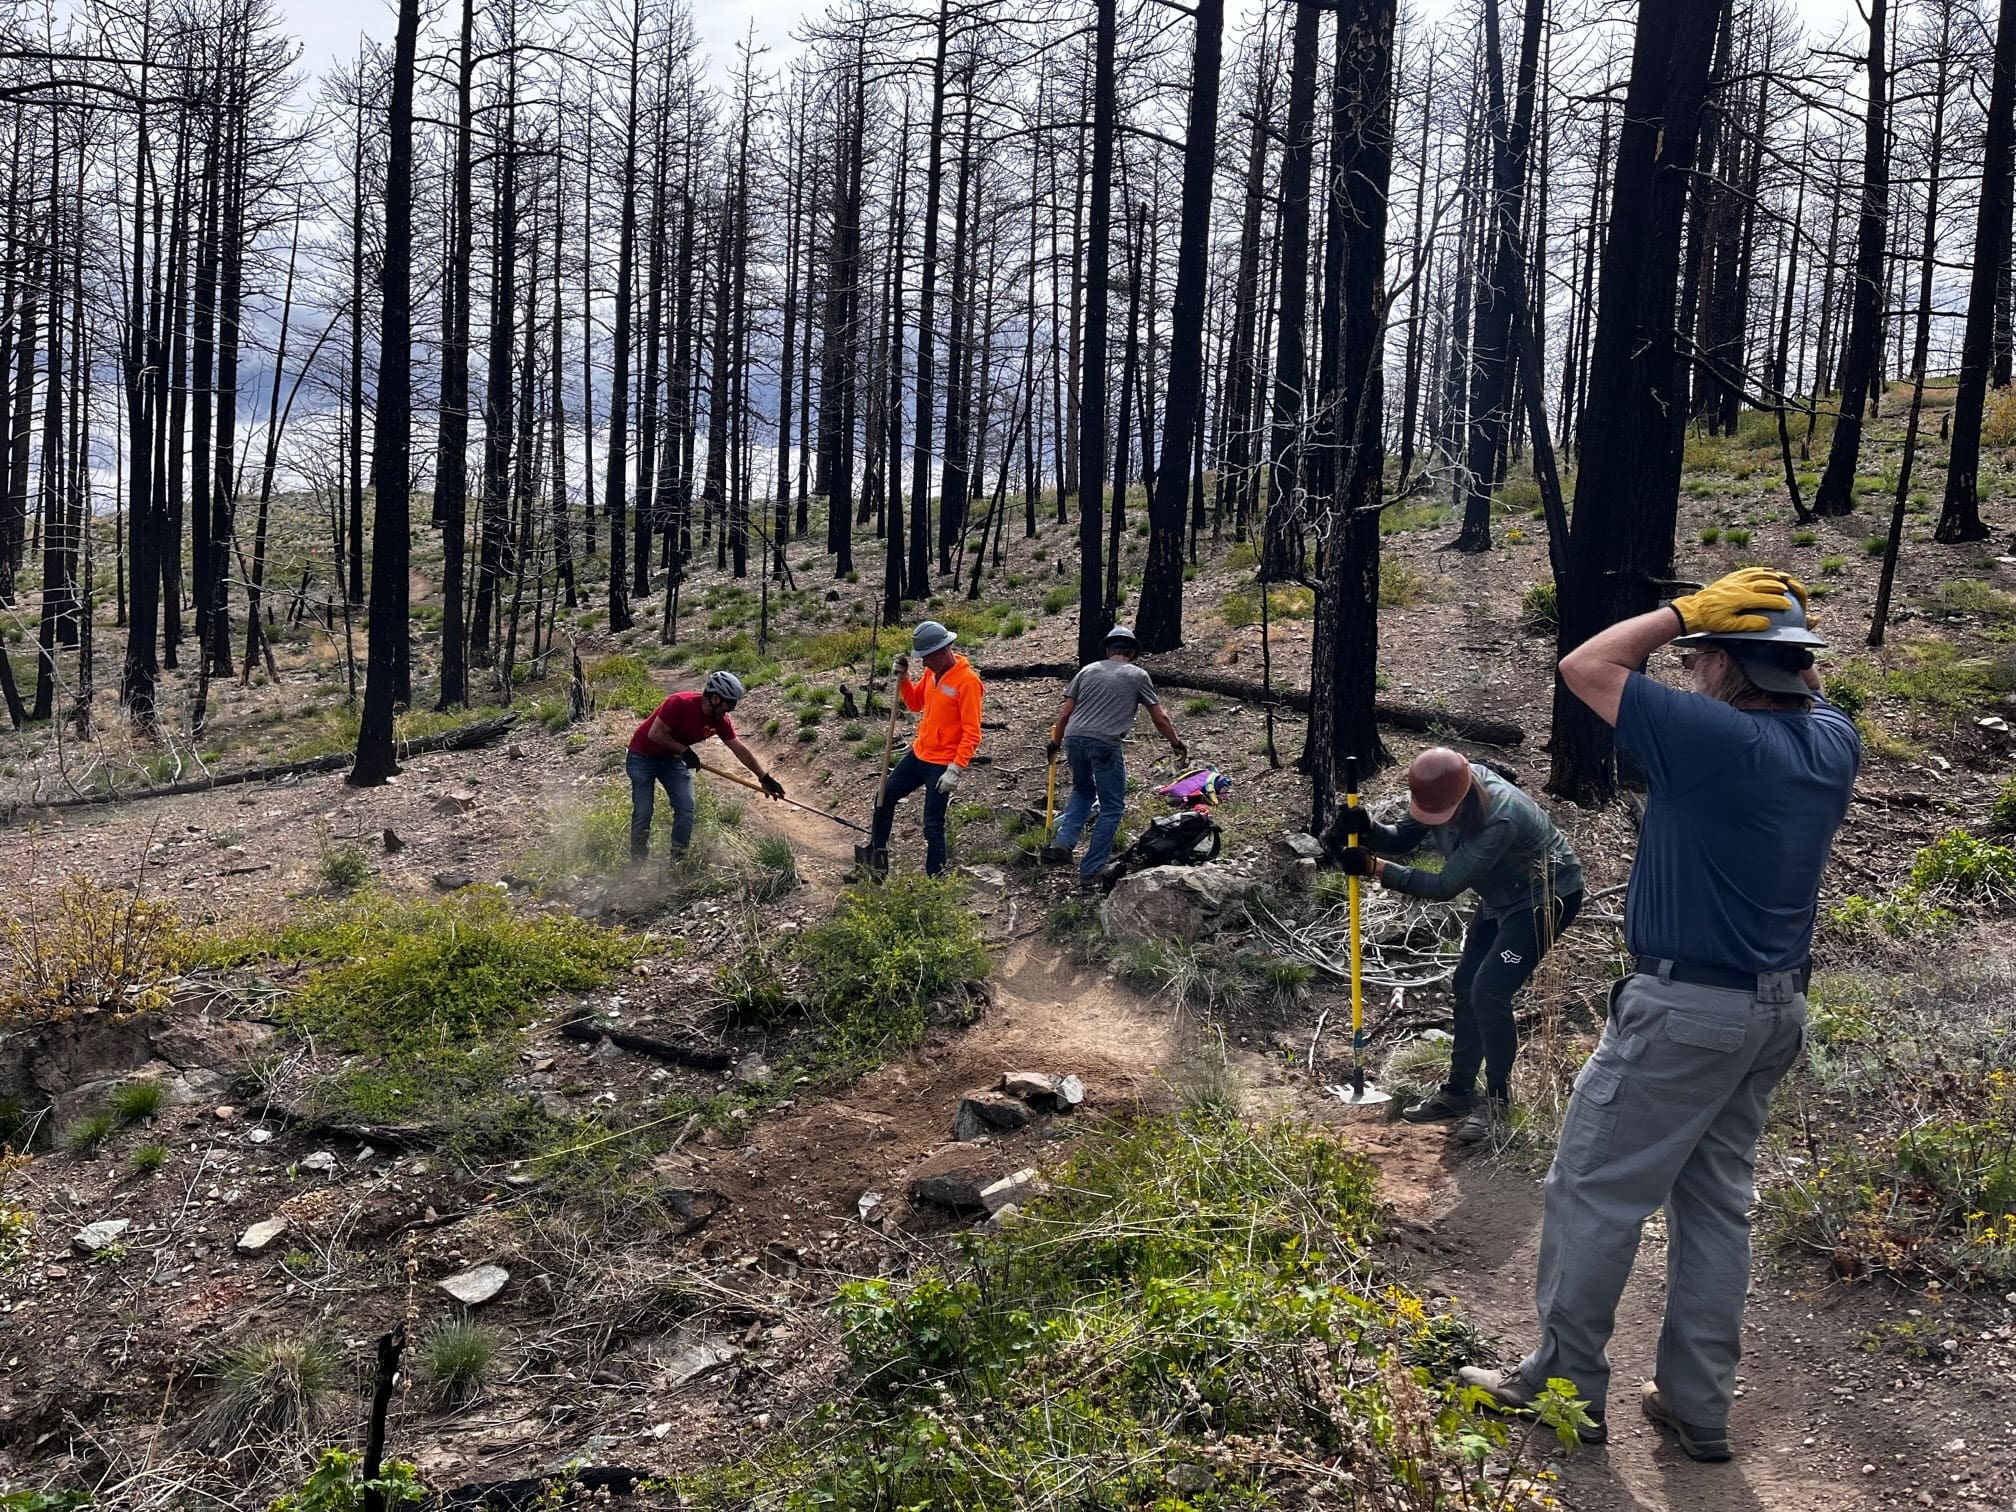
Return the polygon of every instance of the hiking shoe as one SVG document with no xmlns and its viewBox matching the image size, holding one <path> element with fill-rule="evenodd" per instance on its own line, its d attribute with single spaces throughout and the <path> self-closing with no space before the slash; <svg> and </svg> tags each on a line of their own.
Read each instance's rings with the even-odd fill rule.
<svg viewBox="0 0 2016 1512">
<path fill-rule="evenodd" d="M 1515 1369 L 1490 1369 L 1464 1366 L 1457 1374 L 1461 1384 L 1483 1391 L 1489 1398 L 1491 1410 L 1512 1415 L 1530 1414 L 1540 1393 Z M 1607 1426 L 1602 1409 L 1586 1408 L 1590 1424 L 1577 1430 L 1577 1437 L 1584 1445 L 1599 1446 L 1607 1443 Z"/>
<path fill-rule="evenodd" d="M 1483 1142 L 1505 1124 L 1510 1106 L 1505 1098 L 1488 1096 L 1475 1102 L 1471 1109 L 1457 1122 L 1452 1132 L 1457 1141 L 1468 1144 Z"/>
<path fill-rule="evenodd" d="M 1453 1093 L 1445 1087 L 1437 1089 L 1426 1098 L 1409 1106 L 1401 1115 L 1404 1121 L 1417 1124 L 1441 1122 L 1462 1118 L 1471 1111 L 1477 1100 L 1476 1095 Z"/>
<path fill-rule="evenodd" d="M 1073 851 L 1069 848 L 1046 844 L 1039 852 L 1039 859 L 1043 865 L 1058 866 L 1069 864 L 1073 858 Z"/>
<path fill-rule="evenodd" d="M 1656 1425 L 1671 1432 L 1690 1459 L 1699 1462 L 1718 1463 L 1730 1461 L 1732 1453 L 1725 1430 L 1710 1429 L 1686 1423 L 1679 1418 L 1664 1401 L 1655 1381 L 1646 1381 L 1641 1388 L 1641 1407 L 1645 1417 Z"/>
</svg>

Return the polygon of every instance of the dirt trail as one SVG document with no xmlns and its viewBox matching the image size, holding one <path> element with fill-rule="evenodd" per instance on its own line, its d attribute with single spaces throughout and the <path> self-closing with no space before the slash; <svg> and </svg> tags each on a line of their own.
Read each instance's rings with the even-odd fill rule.
<svg viewBox="0 0 2016 1512">
<path fill-rule="evenodd" d="M 1925 1301 L 1911 1294 L 1839 1286 L 1815 1261 L 1776 1257 L 1760 1243 L 1745 1325 L 1744 1358 L 1731 1428 L 1738 1457 L 1726 1465 L 1696 1465 L 1641 1418 L 1638 1385 L 1650 1375 L 1665 1303 L 1665 1250 L 1662 1221 L 1657 1215 L 1648 1223 L 1633 1277 L 1620 1306 L 1612 1348 L 1611 1441 L 1607 1449 L 1551 1455 L 1567 1505 L 1579 1512 L 1845 1512 L 1910 1505 L 2007 1505 L 2009 1467 L 1986 1450 L 2003 1414 L 1994 1385 L 1955 1368 L 1905 1389 L 1895 1361 L 1869 1349 L 1866 1341 Z M 1441 1128 L 1345 1123 L 1346 1134 L 1380 1165 L 1403 1251 L 1413 1251 L 1419 1291 L 1454 1297 L 1463 1314 L 1502 1342 L 1509 1360 L 1531 1343 L 1541 1204 L 1539 1177 L 1508 1161 L 1457 1154 Z M 1965 1336 L 1968 1324 L 1954 1316 L 1949 1327 Z"/>
</svg>

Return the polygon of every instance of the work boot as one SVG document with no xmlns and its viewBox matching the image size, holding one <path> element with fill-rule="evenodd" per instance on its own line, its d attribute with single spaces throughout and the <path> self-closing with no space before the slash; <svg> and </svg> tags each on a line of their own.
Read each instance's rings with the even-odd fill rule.
<svg viewBox="0 0 2016 1512">
<path fill-rule="evenodd" d="M 1513 1415 L 1530 1415 L 1540 1392 L 1524 1379 L 1517 1369 L 1492 1369 L 1464 1366 L 1458 1373 L 1459 1382 L 1483 1392 L 1490 1398 L 1490 1410 Z M 1586 1409 L 1590 1424 L 1577 1430 L 1577 1437 L 1583 1444 L 1593 1446 L 1607 1444 L 1607 1427 L 1604 1411 L 1590 1406 Z"/>
<path fill-rule="evenodd" d="M 1658 1426 L 1672 1432 L 1685 1453 L 1696 1462 L 1720 1463 L 1730 1461 L 1732 1454 L 1725 1430 L 1711 1429 L 1683 1422 L 1664 1401 L 1655 1381 L 1646 1381 L 1641 1388 L 1641 1408 L 1646 1418 Z"/>
<path fill-rule="evenodd" d="M 1457 1141 L 1468 1144 L 1480 1143 L 1490 1138 L 1505 1125 L 1509 1115 L 1509 1102 L 1503 1097 L 1492 1095 L 1474 1101 L 1473 1106 L 1456 1124 L 1452 1132 Z"/>
<path fill-rule="evenodd" d="M 1437 1089 L 1426 1098 L 1409 1106 L 1401 1115 L 1404 1121 L 1417 1124 L 1443 1122 L 1462 1118 L 1471 1111 L 1477 1101 L 1475 1093 L 1454 1093 L 1444 1086 Z"/>
<path fill-rule="evenodd" d="M 1059 866 L 1070 864 L 1074 852 L 1069 848 L 1053 845 L 1046 845 L 1039 851 L 1039 859 L 1044 865 Z"/>
</svg>

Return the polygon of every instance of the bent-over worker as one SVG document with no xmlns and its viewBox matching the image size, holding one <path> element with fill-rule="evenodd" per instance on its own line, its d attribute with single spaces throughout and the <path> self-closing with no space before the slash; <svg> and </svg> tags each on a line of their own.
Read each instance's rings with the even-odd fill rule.
<svg viewBox="0 0 2016 1512">
<path fill-rule="evenodd" d="M 1819 696 L 1803 587 L 1787 575 L 1754 567 L 1596 635 L 1560 661 L 1563 683 L 1608 724 L 1644 768 L 1649 791 L 1626 906 L 1625 936 L 1636 970 L 1613 986 L 1603 1037 L 1577 1078 L 1545 1187 L 1537 1289 L 1540 1341 L 1515 1369 L 1460 1372 L 1507 1409 L 1525 1409 L 1550 1378 L 1572 1379 L 1596 1423 L 1584 1440 L 1604 1442 L 1609 1340 L 1646 1217 L 1663 1206 L 1667 1216 L 1667 1301 L 1653 1378 L 1641 1388 L 1641 1409 L 1695 1460 L 1726 1461 L 1744 1303 L 1751 1276 L 1750 1222 L 1755 1152 L 1775 1089 L 1803 1047 L 1810 951 L 1821 875 L 1859 768 L 1860 740 L 1851 722 Z M 1667 641 L 1676 642 L 1692 688 L 1679 692 L 1636 670 Z"/>
<path fill-rule="evenodd" d="M 656 787 L 662 784 L 673 808 L 672 856 L 677 859 L 688 849 L 696 815 L 692 773 L 702 764 L 694 746 L 715 735 L 759 781 L 765 794 L 774 799 L 786 796 L 782 784 L 769 773 L 751 749 L 739 739 L 729 715 L 746 694 L 743 685 L 733 674 L 721 669 L 709 675 L 701 690 L 673 693 L 632 733 L 625 762 L 632 795 L 630 846 L 633 862 L 647 858 Z"/>
<path fill-rule="evenodd" d="M 939 876 L 947 864 L 946 819 L 951 797 L 980 744 L 984 685 L 967 658 L 951 649 L 958 637 L 940 622 L 926 620 L 914 628 L 912 652 L 898 656 L 895 665 L 903 704 L 922 715 L 913 744 L 889 772 L 873 816 L 870 855 L 882 858 L 890 836 L 896 803 L 919 788 L 925 789 L 923 828 L 926 842 L 926 875 Z M 912 653 L 918 658 L 922 670 L 914 682 L 910 679 Z"/>
<path fill-rule="evenodd" d="M 1151 720 L 1181 763 L 1188 756 L 1146 669 L 1137 665 L 1138 641 L 1130 627 L 1116 624 L 1106 635 L 1104 660 L 1087 663 L 1074 675 L 1048 739 L 1047 754 L 1052 763 L 1062 754 L 1068 763 L 1073 789 L 1043 860 L 1058 865 L 1069 860 L 1096 800 L 1099 812 L 1078 870 L 1082 879 L 1092 879 L 1106 864 L 1125 811 L 1127 779 L 1122 744 L 1132 730 L 1138 707 L 1147 706 Z"/>
<path fill-rule="evenodd" d="M 1455 1034 L 1445 1085 L 1401 1114 L 1414 1124 L 1455 1120 L 1454 1137 L 1469 1144 L 1483 1140 L 1505 1119 L 1517 1046 L 1513 1001 L 1551 946 L 1578 914 L 1585 890 L 1579 859 L 1543 808 L 1513 783 L 1446 747 L 1423 750 L 1410 765 L 1408 815 L 1393 827 L 1376 823 L 1362 806 L 1341 808 L 1324 839 L 1326 847 L 1348 873 L 1377 879 L 1387 889 L 1445 902 L 1471 890 L 1477 894 L 1452 984 Z M 1426 848 L 1446 858 L 1439 871 L 1407 866 L 1397 860 Z M 1480 1065 L 1486 1075 L 1483 1095 L 1475 1087 Z M 1362 845 L 1347 849 L 1346 836 L 1356 833 Z"/>
</svg>

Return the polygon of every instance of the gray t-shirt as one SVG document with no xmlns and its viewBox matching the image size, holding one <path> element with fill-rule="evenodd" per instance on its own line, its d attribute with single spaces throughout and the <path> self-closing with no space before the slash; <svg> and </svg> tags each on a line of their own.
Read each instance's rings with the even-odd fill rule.
<svg viewBox="0 0 2016 1512">
<path fill-rule="evenodd" d="M 1124 740 L 1131 729 L 1139 705 L 1156 705 L 1160 702 L 1148 671 L 1123 658 L 1109 658 L 1083 666 L 1068 685 L 1066 697 L 1076 703 L 1064 733 L 1067 738 L 1086 738 L 1117 744 Z"/>
</svg>

